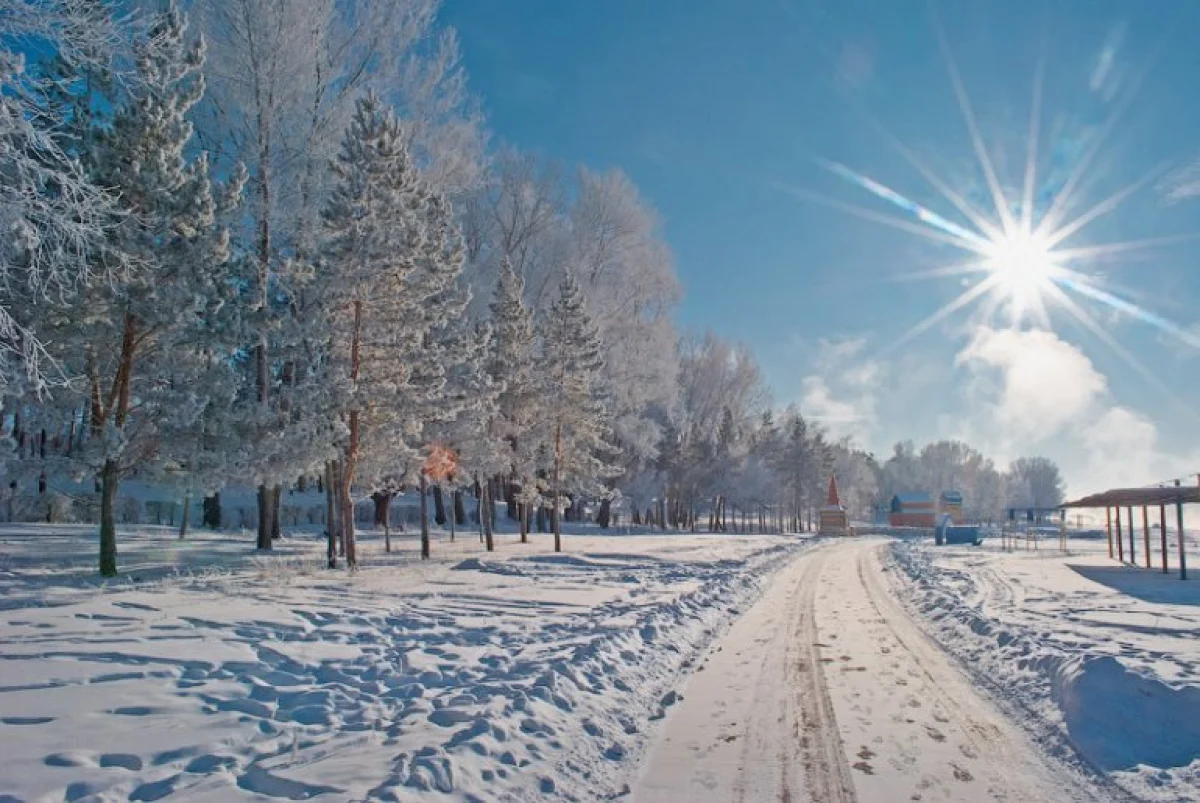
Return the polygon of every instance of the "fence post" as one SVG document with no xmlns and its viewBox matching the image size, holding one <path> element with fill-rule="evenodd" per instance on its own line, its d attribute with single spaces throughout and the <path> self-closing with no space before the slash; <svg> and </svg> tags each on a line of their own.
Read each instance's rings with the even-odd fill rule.
<svg viewBox="0 0 1200 803">
<path fill-rule="evenodd" d="M 1142 515 L 1143 522 L 1144 540 L 1145 562 L 1146 568 L 1151 568 L 1151 557 L 1150 538 L 1148 526 L 1148 513 L 1147 506 L 1143 505 L 1142 509 L 1143 517 Z"/>
<path fill-rule="evenodd" d="M 1107 541 L 1109 558 L 1112 559 L 1114 556 L 1113 537 L 1112 518 L 1112 510 L 1111 506 L 1106 506 Z"/>
<path fill-rule="evenodd" d="M 1115 506 L 1116 520 L 1116 542 L 1118 554 L 1118 560 L 1123 563 L 1124 561 L 1124 550 L 1122 534 L 1121 511 L 1119 506 Z"/>
<path fill-rule="evenodd" d="M 1165 503 L 1160 503 L 1160 535 L 1161 545 L 1162 573 L 1166 574 L 1169 572 L 1168 563 L 1168 550 L 1167 535 L 1165 513 Z"/>
</svg>

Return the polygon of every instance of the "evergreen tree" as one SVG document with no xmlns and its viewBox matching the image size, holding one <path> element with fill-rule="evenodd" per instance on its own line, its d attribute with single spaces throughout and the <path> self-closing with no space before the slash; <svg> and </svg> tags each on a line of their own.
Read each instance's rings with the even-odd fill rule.
<svg viewBox="0 0 1200 803">
<path fill-rule="evenodd" d="M 99 472 L 101 489 L 100 570 L 105 575 L 116 574 L 115 502 L 121 479 L 136 470 L 151 476 L 186 465 L 198 471 L 197 453 L 205 426 L 212 426 L 227 402 L 219 397 L 233 386 L 231 354 L 236 340 L 236 322 L 230 319 L 229 288 L 223 272 L 229 256 L 228 233 L 221 221 L 240 196 L 240 173 L 224 190 L 213 187 L 205 155 L 190 160 L 185 153 L 193 133 L 187 115 L 203 94 L 203 44 L 187 42 L 185 17 L 173 3 L 153 18 L 135 46 L 135 72 L 127 98 L 113 117 L 112 129 L 99 136 L 91 160 L 95 184 L 112 188 L 120 198 L 124 213 L 113 220 L 102 248 L 94 249 L 89 258 L 105 268 L 115 258 L 126 264 L 110 281 L 93 285 L 47 323 L 63 336 L 57 342 L 63 360 L 85 378 L 90 433 L 88 449 L 79 456 Z"/>
<path fill-rule="evenodd" d="M 508 461 L 501 469 L 507 474 L 508 499 L 519 511 L 521 540 L 526 542 L 529 522 L 528 509 L 539 500 L 536 457 L 539 440 L 539 378 L 535 362 L 536 334 L 532 315 L 524 301 L 524 284 L 506 258 L 502 263 L 491 307 L 491 320 L 494 334 L 493 351 L 487 369 L 494 382 L 503 385 L 497 401 L 498 435 L 503 438 Z"/>
<path fill-rule="evenodd" d="M 559 296 L 548 313 L 543 334 L 543 373 L 546 383 L 546 421 L 550 450 L 549 488 L 551 494 L 555 551 L 561 551 L 561 523 L 563 494 L 598 495 L 605 493 L 602 481 L 616 473 L 612 461 L 617 452 L 610 442 L 609 416 L 601 392 L 601 379 L 604 366 L 602 341 L 586 310 L 583 295 L 569 270 L 559 285 Z"/>
<path fill-rule="evenodd" d="M 458 285 L 463 256 L 449 204 L 422 181 L 404 143 L 402 126 L 373 93 L 359 101 L 335 166 L 336 182 L 324 214 L 323 286 L 331 300 L 332 364 L 345 386 L 339 405 L 346 432 L 340 444 L 338 494 L 347 563 L 356 567 L 352 490 L 355 486 L 369 493 L 396 473 L 398 467 L 416 465 L 430 423 L 453 418 L 453 411 L 443 404 L 447 349 L 453 347 L 441 336 L 462 317 L 468 298 Z"/>
</svg>

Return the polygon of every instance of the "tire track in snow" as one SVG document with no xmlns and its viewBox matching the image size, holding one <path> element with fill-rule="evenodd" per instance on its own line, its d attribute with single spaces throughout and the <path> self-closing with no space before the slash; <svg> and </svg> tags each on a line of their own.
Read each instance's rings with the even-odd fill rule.
<svg viewBox="0 0 1200 803">
<path fill-rule="evenodd" d="M 789 663 L 795 670 L 794 680 L 798 696 L 803 731 L 800 735 L 800 749 L 808 791 L 812 800 L 851 803 L 856 800 L 854 786 L 827 685 L 823 667 L 816 611 L 816 591 L 824 568 L 833 550 L 821 550 L 810 562 L 800 580 L 801 608 L 795 642 L 800 646 L 802 657 L 798 663 Z"/>
<path fill-rule="evenodd" d="M 758 803 L 762 801 L 854 803 L 854 787 L 820 659 L 815 606 L 816 589 L 833 544 L 824 544 L 801 553 L 780 571 L 760 601 L 746 611 L 707 656 L 686 687 L 684 703 L 669 715 L 633 797 L 638 801 L 670 803 Z"/>
</svg>

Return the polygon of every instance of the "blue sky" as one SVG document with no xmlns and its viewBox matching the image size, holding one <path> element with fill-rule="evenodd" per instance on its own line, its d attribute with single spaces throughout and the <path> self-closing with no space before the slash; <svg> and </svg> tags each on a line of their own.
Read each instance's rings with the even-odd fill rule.
<svg viewBox="0 0 1200 803">
<path fill-rule="evenodd" d="M 1049 329 L 1029 320 L 1015 333 L 1004 318 L 964 308 L 900 348 L 887 348 L 911 327 L 978 281 L 978 276 L 897 283 L 902 273 L 963 260 L 965 253 L 816 202 L 815 196 L 898 217 L 904 212 L 824 168 L 821 159 L 841 163 L 962 224 L 967 221 L 886 140 L 892 135 L 974 206 L 996 216 L 934 29 L 940 23 L 1006 196 L 1020 198 L 1037 64 L 1044 58 L 1045 78 L 1038 139 L 1039 213 L 1101 132 L 1109 129 L 1073 196 L 1076 215 L 1154 170 L 1161 171 L 1066 243 L 1075 247 L 1200 231 L 1200 199 L 1167 197 L 1178 168 L 1200 154 L 1200 59 L 1192 46 L 1200 25 L 1200 3 L 1165 0 L 1140 4 L 1086 0 L 933 3 L 904 0 L 620 0 L 563 2 L 559 0 L 447 0 L 443 17 L 460 31 L 471 79 L 500 138 L 566 161 L 624 168 L 661 213 L 687 294 L 678 315 L 682 326 L 711 329 L 756 349 L 779 403 L 793 402 L 880 453 L 898 438 L 964 437 L 1001 459 L 1040 452 L 1060 460 L 1073 491 L 1116 482 L 1144 483 L 1200 468 L 1200 421 L 1193 400 L 1200 389 L 1197 349 L 1124 311 L 1073 295 L 1140 371 L 1062 309 L 1049 306 Z M 1099 285 L 1187 328 L 1199 322 L 1196 240 L 1071 264 Z"/>
</svg>

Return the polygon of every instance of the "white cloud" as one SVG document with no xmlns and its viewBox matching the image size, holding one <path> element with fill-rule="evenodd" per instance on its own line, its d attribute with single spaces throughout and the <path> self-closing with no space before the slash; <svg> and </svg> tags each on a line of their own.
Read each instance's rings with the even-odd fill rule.
<svg viewBox="0 0 1200 803">
<path fill-rule="evenodd" d="M 883 377 L 883 366 L 875 360 L 863 356 L 867 343 L 866 338 L 861 336 L 819 340 L 814 361 L 815 373 L 806 376 L 802 382 L 800 408 L 805 416 L 821 424 L 835 437 L 850 436 L 860 443 L 866 443 L 878 424 L 878 406 Z"/>
<path fill-rule="evenodd" d="M 1082 351 L 1048 331 L 1001 329 L 980 326 L 971 341 L 957 356 L 956 363 L 967 367 L 973 376 L 973 384 L 967 387 L 977 398 L 981 396 L 989 420 L 980 423 L 999 428 L 998 434 L 1022 441 L 1041 441 L 1053 436 L 1085 415 L 1098 397 L 1107 391 L 1107 382 Z"/>
<path fill-rule="evenodd" d="M 1060 463 L 1072 496 L 1116 486 L 1139 486 L 1179 476 L 1200 466 L 1200 452 L 1161 448 L 1157 424 L 1148 416 L 1114 401 L 1107 381 L 1083 351 L 1049 331 L 998 330 L 981 325 L 955 361 L 967 371 L 963 391 L 967 414 L 957 435 L 1002 463 L 1021 455 L 1042 454 Z"/>
</svg>

